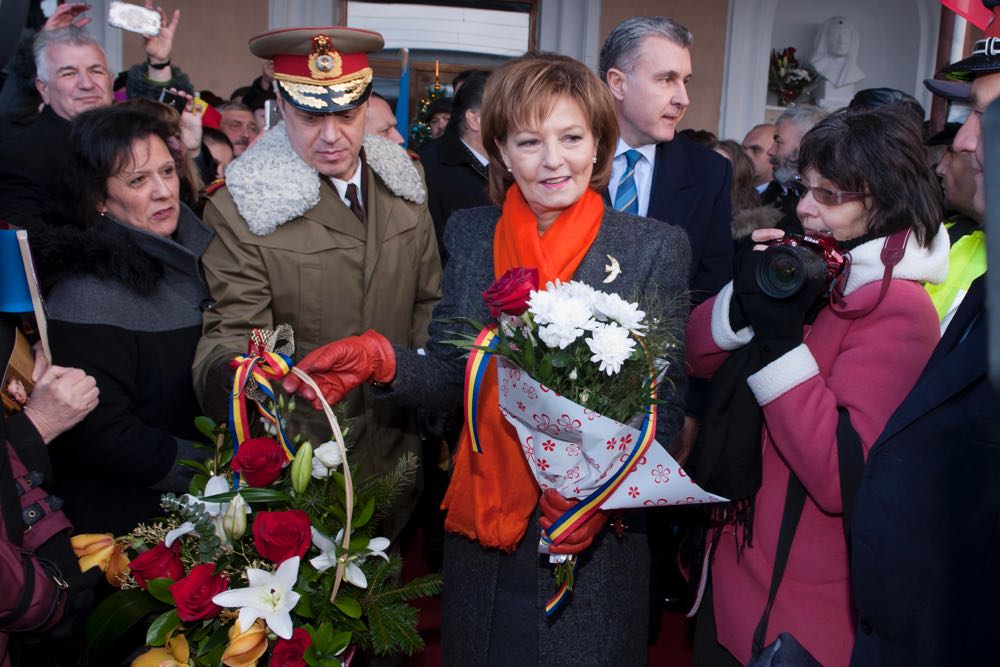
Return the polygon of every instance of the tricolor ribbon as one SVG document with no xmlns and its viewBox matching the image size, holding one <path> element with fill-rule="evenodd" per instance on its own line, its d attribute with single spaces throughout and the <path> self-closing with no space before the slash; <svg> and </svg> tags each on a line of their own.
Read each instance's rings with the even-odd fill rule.
<svg viewBox="0 0 1000 667">
<path fill-rule="evenodd" d="M 493 352 L 499 342 L 495 329 L 486 327 L 482 330 L 475 340 L 467 362 L 465 380 L 465 399 L 464 403 L 465 421 L 469 428 L 471 442 L 474 453 L 481 454 L 483 450 L 479 437 L 476 415 L 481 384 Z"/>
<path fill-rule="evenodd" d="M 246 385 L 251 377 L 256 381 L 258 389 L 269 399 L 270 407 L 263 405 L 261 401 L 251 398 L 262 417 L 275 426 L 278 441 L 290 461 L 295 456 L 295 448 L 285 433 L 281 418 L 277 411 L 277 401 L 270 381 L 280 379 L 289 373 L 294 363 L 289 356 L 275 352 L 263 352 L 259 356 L 239 355 L 232 361 L 236 366 L 230 405 L 229 418 L 230 431 L 233 441 L 233 455 L 237 453 L 239 446 L 250 437 L 250 427 L 247 407 Z M 234 473 L 234 490 L 239 488 L 239 475 Z"/>
<path fill-rule="evenodd" d="M 564 580 L 557 591 L 547 602 L 545 606 L 546 618 L 552 617 L 570 595 L 569 582 Z M 574 558 L 572 565 L 575 577 L 576 562 Z"/>
</svg>

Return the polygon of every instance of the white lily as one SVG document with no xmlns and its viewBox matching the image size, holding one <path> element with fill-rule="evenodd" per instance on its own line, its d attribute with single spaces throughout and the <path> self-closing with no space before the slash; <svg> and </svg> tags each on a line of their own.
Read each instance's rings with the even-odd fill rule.
<svg viewBox="0 0 1000 667">
<path fill-rule="evenodd" d="M 204 502 L 195 497 L 185 493 L 181 498 L 188 506 L 199 502 L 204 506 L 206 511 L 214 520 L 216 534 L 223 542 L 228 544 L 230 540 L 225 527 L 224 515 L 230 507 L 231 502 Z M 211 476 L 206 484 L 204 493 L 205 497 L 226 493 L 229 489 L 229 484 L 225 478 L 220 476 Z M 165 538 L 165 546 L 170 547 L 179 537 L 196 531 L 193 522 L 185 522 L 176 528 L 168 532 Z M 232 512 L 234 515 L 229 523 L 237 526 L 239 522 L 235 515 L 237 511 L 242 510 L 245 524 L 245 516 L 251 512 L 250 507 L 240 498 Z"/>
<path fill-rule="evenodd" d="M 281 639 L 291 639 L 293 628 L 290 613 L 301 596 L 291 589 L 297 579 L 300 560 L 298 555 L 283 561 L 274 574 L 255 568 L 248 568 L 246 572 L 249 584 L 248 588 L 232 589 L 215 595 L 211 600 L 217 605 L 230 608 L 240 608 L 238 620 L 241 632 L 245 632 L 258 618 L 262 618 L 270 629 Z"/>
<path fill-rule="evenodd" d="M 370 556 L 378 556 L 388 561 L 388 557 L 385 551 L 390 546 L 390 541 L 385 537 L 370 538 L 367 546 L 359 552 L 348 555 L 345 559 L 345 579 L 350 583 L 360 588 L 367 588 L 367 578 L 357 563 L 362 562 Z M 317 571 L 321 572 L 337 566 L 340 560 L 337 555 L 337 545 L 343 542 L 343 528 L 338 533 L 336 538 L 332 540 L 318 532 L 315 528 L 311 528 L 313 545 L 320 549 L 321 555 L 311 559 L 310 563 Z"/>
</svg>

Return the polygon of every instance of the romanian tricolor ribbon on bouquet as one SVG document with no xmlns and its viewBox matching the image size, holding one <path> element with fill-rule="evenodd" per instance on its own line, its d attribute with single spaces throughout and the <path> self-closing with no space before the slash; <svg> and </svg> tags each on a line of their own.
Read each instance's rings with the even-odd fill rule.
<svg viewBox="0 0 1000 667">
<path fill-rule="evenodd" d="M 479 437 L 477 419 L 477 409 L 480 390 L 483 378 L 493 354 L 491 350 L 495 349 L 499 341 L 495 329 L 487 327 L 482 330 L 473 343 L 466 366 L 464 407 L 465 415 L 465 421 L 468 426 L 473 451 L 478 454 L 482 454 L 483 450 Z"/>
<path fill-rule="evenodd" d="M 251 398 L 261 416 L 275 427 L 278 441 L 283 448 L 288 459 L 294 459 L 295 448 L 285 433 L 283 424 L 277 411 L 275 394 L 270 381 L 281 379 L 290 372 L 293 362 L 289 356 L 276 352 L 262 351 L 256 355 L 250 353 L 235 357 L 232 363 L 236 368 L 230 400 L 229 423 L 233 440 L 234 456 L 242 443 L 250 437 L 249 412 L 247 408 L 247 384 L 252 379 L 256 384 L 256 389 L 268 399 L 269 407 L 259 400 Z M 234 490 L 239 488 L 239 475 L 234 473 Z"/>
</svg>

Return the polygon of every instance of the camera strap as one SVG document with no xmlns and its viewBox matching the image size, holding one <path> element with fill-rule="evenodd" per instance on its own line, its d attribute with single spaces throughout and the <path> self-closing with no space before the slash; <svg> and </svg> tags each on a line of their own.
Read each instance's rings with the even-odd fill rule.
<svg viewBox="0 0 1000 667">
<path fill-rule="evenodd" d="M 888 236 L 884 243 L 880 258 L 885 268 L 882 280 L 881 290 L 878 298 L 874 304 L 869 307 L 848 310 L 844 308 L 845 298 L 842 294 L 841 283 L 846 284 L 848 271 L 843 272 L 837 281 L 837 286 L 831 291 L 830 296 L 831 311 L 837 316 L 843 319 L 858 319 L 872 312 L 883 300 L 888 290 L 892 277 L 894 267 L 901 261 L 905 254 L 907 244 L 912 228 L 908 228 Z"/>
</svg>

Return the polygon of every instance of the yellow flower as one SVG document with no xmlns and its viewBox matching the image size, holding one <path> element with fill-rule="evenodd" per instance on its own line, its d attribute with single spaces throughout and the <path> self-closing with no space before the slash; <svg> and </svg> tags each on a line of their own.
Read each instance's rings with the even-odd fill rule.
<svg viewBox="0 0 1000 667">
<path fill-rule="evenodd" d="M 266 650 L 268 646 L 265 625 L 263 619 L 258 619 L 244 632 L 239 631 L 239 622 L 234 622 L 229 631 L 229 644 L 221 658 L 222 663 L 228 667 L 255 667 L 258 660 Z"/>
<path fill-rule="evenodd" d="M 124 544 L 116 543 L 113 548 L 107 564 L 106 563 L 105 575 L 108 582 L 112 586 L 120 588 L 127 578 L 129 573 L 129 565 L 130 561 L 124 553 Z"/>
<path fill-rule="evenodd" d="M 75 554 L 80 560 L 80 571 L 86 571 L 96 566 L 106 572 L 115 545 L 113 536 L 109 534 L 82 534 L 71 537 L 71 543 Z"/>
<path fill-rule="evenodd" d="M 131 663 L 131 667 L 188 667 L 190 656 L 188 643 L 184 635 L 178 635 L 168 638 L 165 647 L 153 648 L 138 657 Z"/>
</svg>

